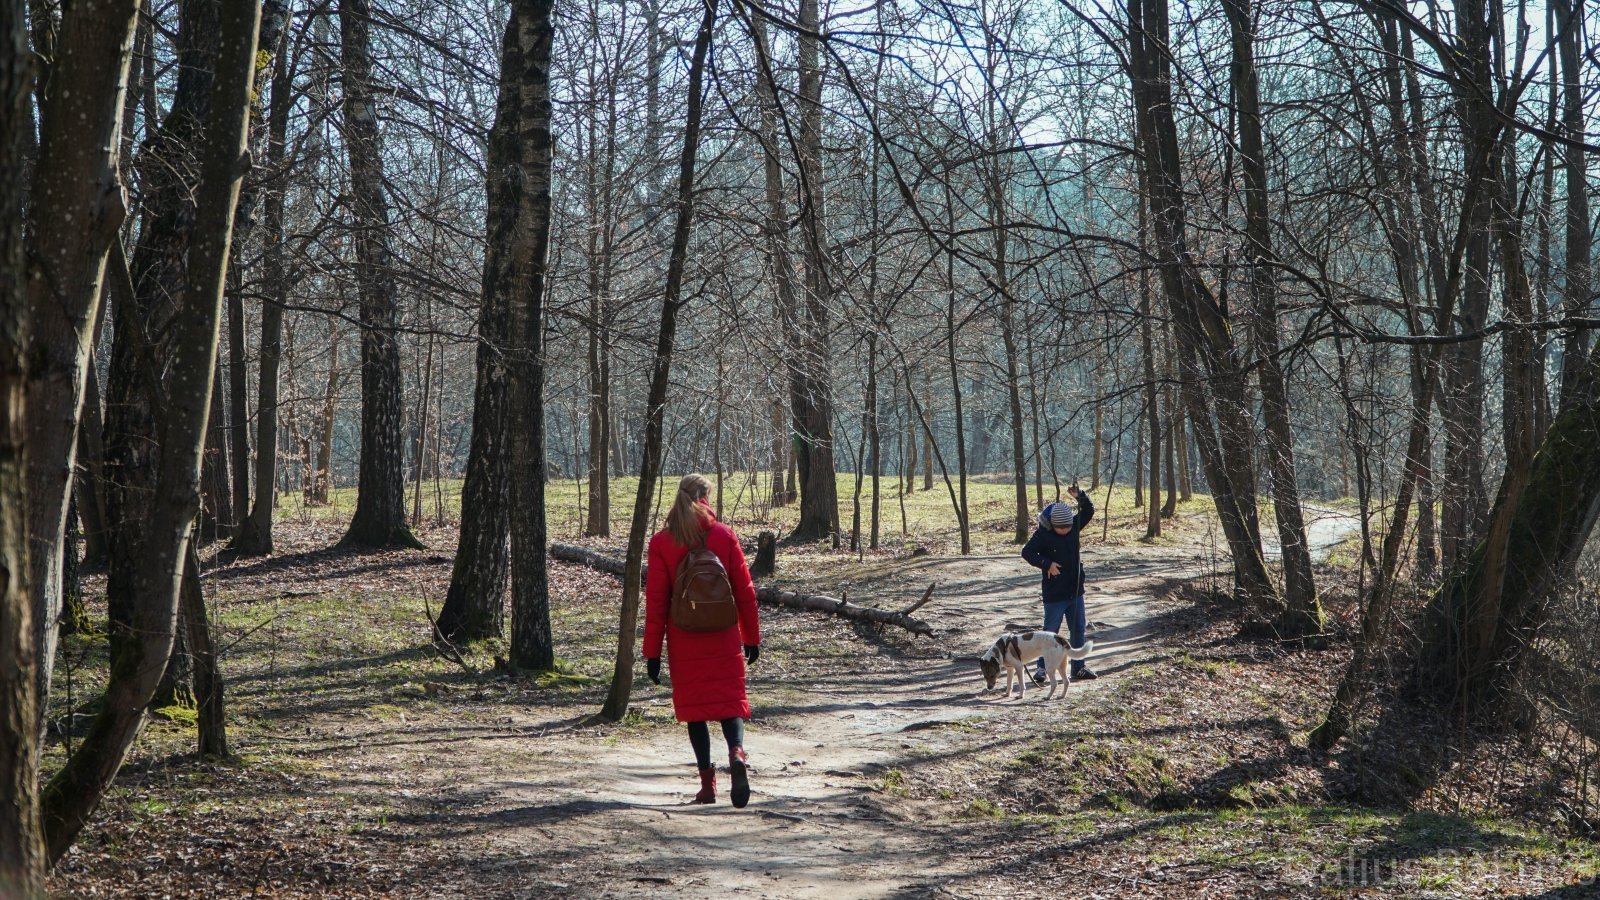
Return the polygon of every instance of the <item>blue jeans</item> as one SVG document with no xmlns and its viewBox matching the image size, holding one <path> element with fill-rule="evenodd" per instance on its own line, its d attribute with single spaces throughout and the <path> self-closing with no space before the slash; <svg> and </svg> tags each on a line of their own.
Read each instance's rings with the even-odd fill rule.
<svg viewBox="0 0 1600 900">
<path fill-rule="evenodd" d="M 1064 618 L 1069 631 L 1069 640 L 1073 647 L 1081 647 L 1085 641 L 1086 623 L 1086 613 L 1084 595 L 1080 593 L 1071 600 L 1044 603 L 1044 630 L 1058 634 Z M 1072 660 L 1070 671 L 1075 676 L 1085 668 L 1084 660 Z M 1044 658 L 1037 659 L 1036 672 L 1044 674 Z"/>
</svg>

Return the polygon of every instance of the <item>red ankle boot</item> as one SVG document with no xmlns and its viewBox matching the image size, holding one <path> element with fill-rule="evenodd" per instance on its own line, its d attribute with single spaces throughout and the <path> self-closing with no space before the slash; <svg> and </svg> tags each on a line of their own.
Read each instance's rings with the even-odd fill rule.
<svg viewBox="0 0 1600 900">
<path fill-rule="evenodd" d="M 711 804 L 716 802 L 716 770 L 714 766 L 699 769 L 701 787 L 699 791 L 691 803 L 700 804 Z"/>
<path fill-rule="evenodd" d="M 748 759 L 743 747 L 735 747 L 730 750 L 731 801 L 734 808 L 744 808 L 748 802 L 750 795 L 747 767 Z"/>
</svg>

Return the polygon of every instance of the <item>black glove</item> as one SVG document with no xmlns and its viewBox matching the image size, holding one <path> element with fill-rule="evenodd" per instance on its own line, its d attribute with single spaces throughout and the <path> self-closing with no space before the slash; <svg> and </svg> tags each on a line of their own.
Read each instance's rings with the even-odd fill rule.
<svg viewBox="0 0 1600 900">
<path fill-rule="evenodd" d="M 759 659 L 760 653 L 760 645 L 744 644 L 743 647 L 744 654 L 747 664 L 753 664 Z"/>
<path fill-rule="evenodd" d="M 646 659 L 646 666 L 647 674 L 651 681 L 660 686 L 661 661 L 659 657 Z"/>
</svg>

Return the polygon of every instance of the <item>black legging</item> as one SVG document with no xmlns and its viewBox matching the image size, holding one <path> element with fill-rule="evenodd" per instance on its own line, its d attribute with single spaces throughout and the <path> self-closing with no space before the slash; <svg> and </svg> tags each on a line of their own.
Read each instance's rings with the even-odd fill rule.
<svg viewBox="0 0 1600 900">
<path fill-rule="evenodd" d="M 690 740 L 699 767 L 703 769 L 712 767 L 710 751 L 710 735 L 707 721 L 687 722 Z M 742 718 L 735 717 L 721 720 L 720 725 L 725 739 L 730 750 L 742 747 L 744 727 Z"/>
</svg>

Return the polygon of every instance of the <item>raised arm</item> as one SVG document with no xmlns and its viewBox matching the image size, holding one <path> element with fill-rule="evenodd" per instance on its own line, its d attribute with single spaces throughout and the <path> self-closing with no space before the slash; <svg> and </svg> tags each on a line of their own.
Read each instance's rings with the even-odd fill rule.
<svg viewBox="0 0 1600 900">
<path fill-rule="evenodd" d="M 1076 489 L 1075 498 L 1078 503 L 1074 521 L 1074 530 L 1078 531 L 1084 528 L 1092 518 L 1096 510 L 1088 492 Z"/>
</svg>

